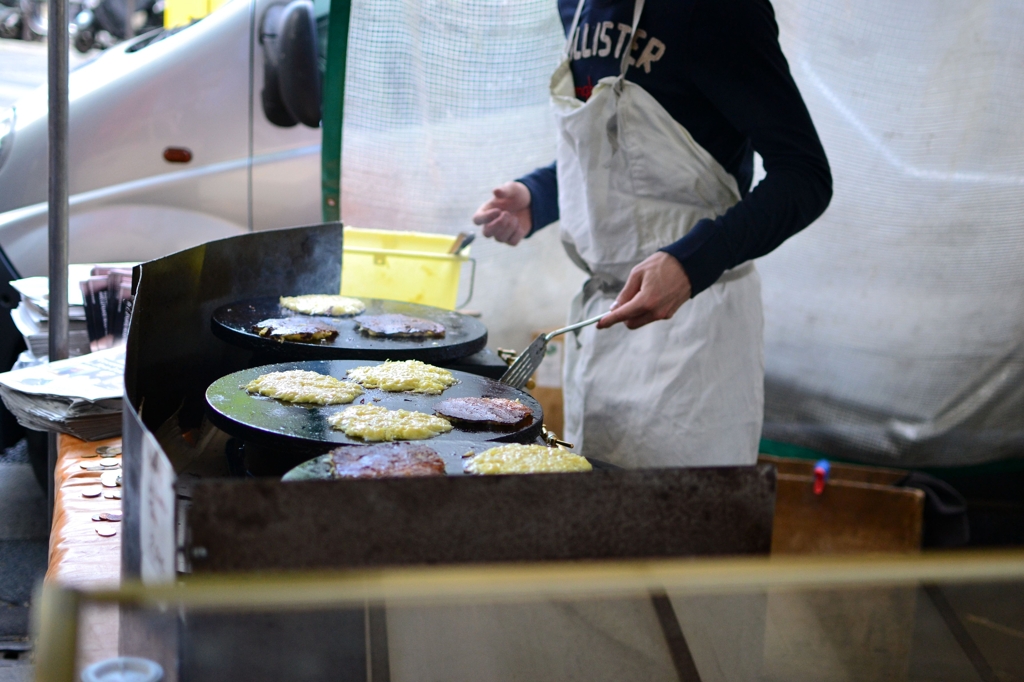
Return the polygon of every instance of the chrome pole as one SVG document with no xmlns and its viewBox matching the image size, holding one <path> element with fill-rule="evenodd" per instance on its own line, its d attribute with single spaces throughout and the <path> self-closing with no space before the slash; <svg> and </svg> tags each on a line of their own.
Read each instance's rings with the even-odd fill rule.
<svg viewBox="0 0 1024 682">
<path fill-rule="evenodd" d="M 68 286 L 68 262 L 69 258 L 68 237 L 68 172 L 67 153 L 69 106 L 68 92 L 69 58 L 68 0 L 48 0 L 48 115 L 49 149 L 48 226 L 49 312 L 48 316 L 49 358 L 50 362 L 67 358 L 69 345 Z M 51 433 L 49 440 L 48 509 L 52 518 L 54 493 L 53 488 L 54 469 L 57 457 L 56 434 Z"/>
<path fill-rule="evenodd" d="M 68 131 L 68 79 L 69 65 L 68 0 L 49 0 L 48 54 L 49 138 L 49 202 L 48 225 L 49 269 L 49 361 L 66 359 L 68 355 L 68 172 L 67 153 Z"/>
</svg>

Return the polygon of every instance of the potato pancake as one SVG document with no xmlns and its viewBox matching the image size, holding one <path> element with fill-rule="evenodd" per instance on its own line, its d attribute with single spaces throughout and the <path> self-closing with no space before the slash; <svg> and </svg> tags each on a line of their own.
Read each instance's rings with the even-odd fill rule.
<svg viewBox="0 0 1024 682">
<path fill-rule="evenodd" d="M 336 478 L 374 478 L 428 476 L 442 476 L 446 474 L 444 462 L 435 450 L 426 445 L 409 443 L 383 443 L 374 445 L 338 447 L 330 452 L 332 476 Z"/>
<path fill-rule="evenodd" d="M 348 404 L 364 392 L 360 385 L 315 372 L 302 370 L 290 370 L 265 374 L 249 382 L 244 388 L 247 392 L 273 398 L 287 402 L 322 405 Z"/>
<path fill-rule="evenodd" d="M 445 419 L 423 413 L 404 410 L 390 410 L 381 406 L 369 404 L 352 406 L 327 418 L 333 428 L 343 431 L 348 436 L 369 441 L 417 440 L 427 439 L 452 430 L 451 424 Z"/>
<path fill-rule="evenodd" d="M 444 338 L 446 331 L 445 327 L 439 323 L 426 319 L 413 317 L 402 314 L 381 314 L 379 315 L 361 315 L 355 319 L 359 331 L 372 337 L 395 338 Z"/>
<path fill-rule="evenodd" d="M 463 422 L 471 425 L 508 427 L 518 424 L 532 416 L 532 409 L 516 400 L 501 398 L 464 397 L 448 399 L 436 404 L 434 408 L 436 413 L 455 423 Z"/>
<path fill-rule="evenodd" d="M 347 372 L 348 378 L 359 383 L 368 388 L 377 388 L 389 392 L 402 392 L 406 391 L 431 395 L 438 395 L 457 382 L 453 374 L 446 370 L 415 360 L 387 361 L 375 366 L 364 366 L 351 369 Z"/>
<path fill-rule="evenodd" d="M 366 305 L 358 299 L 336 295 L 305 295 L 290 297 L 280 297 L 279 302 L 282 308 L 308 315 L 344 316 L 357 315 L 365 311 Z"/>
<path fill-rule="evenodd" d="M 539 473 L 580 472 L 593 470 L 591 464 L 582 456 L 563 450 L 540 445 L 509 444 L 491 448 L 475 455 L 464 464 L 466 473 L 487 475 Z"/>
<path fill-rule="evenodd" d="M 308 343 L 316 343 L 335 339 L 339 334 L 338 330 L 308 317 L 295 316 L 287 318 L 276 318 L 264 320 L 254 324 L 251 330 L 261 336 L 282 342 L 286 341 Z"/>
</svg>

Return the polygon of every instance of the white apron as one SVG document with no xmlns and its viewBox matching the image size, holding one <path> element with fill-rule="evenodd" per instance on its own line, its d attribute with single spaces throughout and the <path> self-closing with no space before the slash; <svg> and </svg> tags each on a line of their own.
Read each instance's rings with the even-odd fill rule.
<svg viewBox="0 0 1024 682">
<path fill-rule="evenodd" d="M 755 463 L 763 418 L 763 322 L 760 279 L 751 261 L 725 273 L 714 285 L 681 307 L 671 320 L 655 322 L 633 331 L 620 324 L 605 331 L 590 327 L 566 338 L 565 397 L 565 436 L 583 454 L 626 467 L 743 465 Z M 571 258 L 592 276 L 573 303 L 572 322 L 607 312 L 634 265 L 685 235 L 700 219 L 717 217 L 741 199 L 735 180 L 646 90 L 624 78 L 630 50 L 625 48 L 619 76 L 600 79 L 587 102 L 577 100 L 570 65 L 573 41 L 584 0 L 580 0 L 569 36 L 567 55 L 552 77 L 551 96 L 559 128 L 557 166 L 562 239 Z M 645 1 L 636 0 L 633 36 Z"/>
</svg>

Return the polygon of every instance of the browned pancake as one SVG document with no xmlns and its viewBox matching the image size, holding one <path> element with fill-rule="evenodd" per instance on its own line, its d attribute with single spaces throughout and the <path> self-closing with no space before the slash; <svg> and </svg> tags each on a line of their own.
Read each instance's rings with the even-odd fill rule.
<svg viewBox="0 0 1024 682">
<path fill-rule="evenodd" d="M 465 422 L 480 425 L 513 426 L 532 416 L 532 410 L 527 406 L 516 401 L 503 398 L 462 397 L 449 399 L 436 404 L 434 408 L 435 412 L 453 422 Z"/>
<path fill-rule="evenodd" d="M 340 447 L 331 451 L 332 475 L 337 478 L 373 478 L 427 476 L 445 476 L 445 466 L 443 461 L 435 450 L 422 444 L 404 443 L 387 443 L 376 445 Z"/>
<path fill-rule="evenodd" d="M 254 324 L 251 331 L 263 337 L 271 338 L 280 341 L 315 343 L 336 338 L 339 334 L 338 330 L 309 317 L 297 316 L 267 319 Z"/>
<path fill-rule="evenodd" d="M 445 327 L 433 321 L 400 314 L 381 314 L 379 315 L 361 315 L 355 318 L 359 331 L 370 336 L 392 338 L 443 338 L 445 334 Z"/>
</svg>

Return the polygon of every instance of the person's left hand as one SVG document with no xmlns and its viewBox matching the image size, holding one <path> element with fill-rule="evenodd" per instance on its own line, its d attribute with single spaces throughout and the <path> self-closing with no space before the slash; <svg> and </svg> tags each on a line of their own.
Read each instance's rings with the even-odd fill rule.
<svg viewBox="0 0 1024 682">
<path fill-rule="evenodd" d="M 685 271 L 677 259 L 665 252 L 656 252 L 632 269 L 625 285 L 606 315 L 597 324 L 597 328 L 604 329 L 623 321 L 628 329 L 636 329 L 654 321 L 669 319 L 691 296 L 691 283 Z"/>
</svg>

